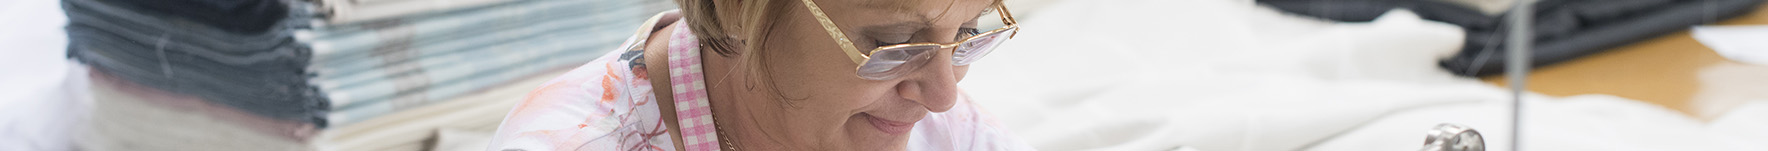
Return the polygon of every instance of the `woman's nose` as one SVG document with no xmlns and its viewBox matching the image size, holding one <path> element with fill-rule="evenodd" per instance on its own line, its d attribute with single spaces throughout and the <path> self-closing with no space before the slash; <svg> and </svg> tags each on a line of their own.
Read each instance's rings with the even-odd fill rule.
<svg viewBox="0 0 1768 151">
<path fill-rule="evenodd" d="M 897 88 L 899 95 L 922 105 L 931 112 L 943 112 L 948 110 L 953 107 L 956 102 L 958 90 L 956 84 L 958 81 L 956 70 L 949 59 L 936 59 L 939 58 L 950 58 L 949 54 L 940 54 L 917 71 L 905 76 L 902 82 L 898 84 Z"/>
</svg>

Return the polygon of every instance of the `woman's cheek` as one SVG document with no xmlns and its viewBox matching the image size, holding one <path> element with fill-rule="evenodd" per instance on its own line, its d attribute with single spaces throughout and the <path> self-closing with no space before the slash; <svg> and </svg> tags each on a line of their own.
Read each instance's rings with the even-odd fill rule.
<svg viewBox="0 0 1768 151">
<path fill-rule="evenodd" d="M 955 80 L 960 82 L 964 79 L 967 74 L 968 68 L 967 64 L 966 66 L 957 66 L 952 68 Z"/>
</svg>

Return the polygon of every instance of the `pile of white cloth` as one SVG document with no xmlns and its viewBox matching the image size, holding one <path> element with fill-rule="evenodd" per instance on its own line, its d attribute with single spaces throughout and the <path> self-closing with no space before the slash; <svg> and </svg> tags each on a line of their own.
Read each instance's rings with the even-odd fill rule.
<svg viewBox="0 0 1768 151">
<path fill-rule="evenodd" d="M 1509 150 L 1510 131 L 1510 90 L 1465 78 L 1459 78 L 1437 68 L 1435 62 L 1459 49 L 1463 34 L 1457 26 L 1422 20 L 1405 10 L 1396 10 L 1371 23 L 1337 23 L 1282 14 L 1244 0 L 1126 0 L 1105 2 L 1087 1 L 1054 1 L 1018 12 L 1023 32 L 983 61 L 974 64 L 961 85 L 1016 135 L 1044 150 L 1167 150 L 1186 145 L 1203 151 L 1276 150 L 1416 150 L 1422 147 L 1425 132 L 1439 123 L 1462 123 L 1482 132 L 1490 150 Z M 1749 103 L 1711 121 L 1701 121 L 1658 106 L 1611 96 L 1594 95 L 1559 98 L 1527 93 L 1523 145 L 1527 150 L 1763 150 L 1768 133 L 1768 103 Z"/>
</svg>

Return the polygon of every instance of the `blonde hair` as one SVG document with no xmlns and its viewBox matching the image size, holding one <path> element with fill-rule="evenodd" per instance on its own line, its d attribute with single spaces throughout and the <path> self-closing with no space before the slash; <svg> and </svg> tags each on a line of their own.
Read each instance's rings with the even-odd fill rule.
<svg viewBox="0 0 1768 151">
<path fill-rule="evenodd" d="M 774 3 L 770 0 L 741 0 L 735 10 L 720 10 L 717 6 L 719 1 L 729 2 L 729 0 L 675 0 L 682 10 L 683 20 L 688 21 L 686 25 L 690 28 L 701 43 L 703 48 L 711 49 L 722 56 L 727 56 L 739 54 L 736 50 L 757 50 L 748 46 L 758 46 L 749 42 L 759 43 L 764 36 L 758 33 L 766 32 L 765 28 L 755 28 L 771 22 L 763 21 L 776 18 L 773 13 L 779 13 L 771 10 L 778 10 L 778 6 L 770 6 L 769 4 L 779 5 L 785 3 Z M 734 21 L 720 20 L 728 17 L 738 19 Z M 743 37 L 733 37 L 739 34 L 748 35 Z"/>
<path fill-rule="evenodd" d="M 747 71 L 750 83 L 746 88 L 752 90 L 757 86 L 767 87 L 775 91 L 775 98 L 787 100 L 802 100 L 809 97 L 788 97 L 773 84 L 768 66 L 764 65 L 762 61 L 766 56 L 758 54 L 763 47 L 760 43 L 764 42 L 773 25 L 773 21 L 778 19 L 788 3 L 769 0 L 675 0 L 682 10 L 683 20 L 700 42 L 700 47 L 705 50 L 711 50 L 723 57 L 742 56 L 737 65 Z M 720 10 L 717 5 L 738 5 L 732 10 Z M 796 101 L 783 101 L 790 106 L 797 107 Z M 724 18 L 735 18 L 738 20 L 720 20 Z M 738 4 L 720 3 L 734 1 Z M 710 87 L 719 87 L 717 83 Z"/>
</svg>

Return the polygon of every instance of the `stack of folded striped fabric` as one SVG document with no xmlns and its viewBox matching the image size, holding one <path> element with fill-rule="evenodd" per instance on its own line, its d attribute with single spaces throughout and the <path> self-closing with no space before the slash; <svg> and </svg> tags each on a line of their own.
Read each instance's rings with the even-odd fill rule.
<svg viewBox="0 0 1768 151">
<path fill-rule="evenodd" d="M 311 65 L 306 68 L 313 76 L 308 82 L 322 92 L 333 111 L 325 115 L 331 125 L 346 125 L 406 109 L 432 104 L 547 71 L 570 67 L 589 61 L 619 45 L 650 15 L 674 7 L 668 0 L 313 0 L 304 8 L 314 13 L 308 29 L 295 30 L 295 40 L 311 50 Z"/>
</svg>

